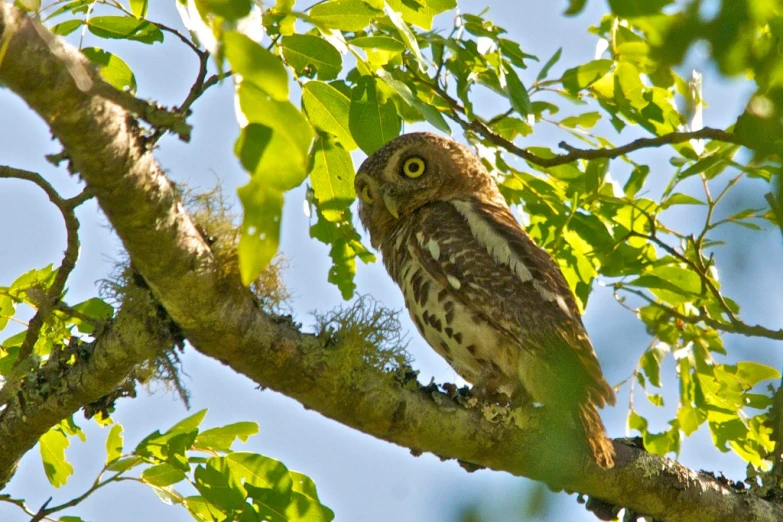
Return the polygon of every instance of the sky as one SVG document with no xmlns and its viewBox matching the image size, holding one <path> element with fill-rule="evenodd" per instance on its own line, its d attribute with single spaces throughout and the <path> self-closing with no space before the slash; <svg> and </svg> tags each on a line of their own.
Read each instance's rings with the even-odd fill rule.
<svg viewBox="0 0 783 522">
<path fill-rule="evenodd" d="M 131 448 L 151 431 L 162 430 L 200 409 L 210 409 L 202 427 L 212 427 L 240 421 L 256 421 L 261 433 L 234 449 L 259 452 L 315 479 L 322 502 L 334 510 L 338 521 L 459 521 L 461 510 L 477 505 L 489 520 L 594 520 L 571 495 L 551 493 L 534 482 L 489 470 L 467 473 L 454 462 L 443 462 L 430 454 L 414 457 L 407 449 L 378 440 L 330 420 L 275 392 L 258 390 L 256 384 L 189 348 L 183 358 L 186 384 L 192 394 L 189 413 L 175 395 L 156 385 L 133 400 L 121 400 L 113 417 L 125 427 L 126 448 Z M 206 192 L 220 182 L 229 198 L 249 179 L 231 152 L 237 132 L 230 81 L 207 92 L 194 106 L 192 141 L 186 144 L 168 136 L 163 139 L 155 155 L 172 180 Z M 38 188 L 26 182 L 2 179 L 0 185 L 0 286 L 7 285 L 25 271 L 60 261 L 65 244 L 63 223 L 58 213 Z M 507 29 L 526 52 L 540 56 L 542 63 L 561 46 L 564 54 L 552 74 L 592 59 L 597 39 L 585 29 L 600 20 L 606 4 L 593 0 L 578 18 L 563 18 L 566 1 L 509 0 L 492 2 L 488 17 Z M 779 231 L 750 232 L 740 228 L 723 234 L 731 245 L 717 256 L 722 283 L 728 295 L 737 297 L 748 322 L 779 326 L 782 313 L 783 278 L 768 260 L 783 253 Z M 293 315 L 307 327 L 312 324 L 312 311 L 326 311 L 343 303 L 338 290 L 326 282 L 329 260 L 327 247 L 308 238 L 309 221 L 303 212 L 304 186 L 286 195 L 281 249 L 291 266 L 283 276 L 293 294 Z M 61 150 L 41 120 L 12 92 L 0 88 L 0 164 L 40 172 L 68 198 L 80 190 L 78 181 L 47 163 L 43 156 Z M 640 322 L 614 302 L 610 290 L 597 286 L 584 318 L 608 381 L 613 385 L 628 377 L 649 341 Z M 88 436 L 86 444 L 73 439 L 67 454 L 76 471 L 66 486 L 56 491 L 46 481 L 37 449 L 27 453 L 5 493 L 26 499 L 36 509 L 52 495 L 54 506 L 82 493 L 103 464 L 106 432 L 77 413 L 76 420 Z M 180 103 L 195 76 L 196 58 L 169 34 L 163 45 L 118 44 L 110 48 L 129 63 L 137 75 L 139 95 L 169 106 Z M 97 281 L 108 276 L 120 258 L 121 245 L 93 200 L 80 207 L 82 249 L 78 265 L 69 282 L 68 302 L 75 303 L 96 295 Z M 192 520 L 184 508 L 161 503 L 149 488 L 136 483 L 123 483 L 106 488 L 67 513 L 89 521 Z M 704 61 L 703 48 L 690 53 L 683 75 L 694 65 L 704 72 L 705 125 L 726 126 L 741 112 L 750 92 L 745 83 L 721 79 Z M 718 453 L 704 429 L 684 442 L 680 458 L 687 466 L 725 472 L 732 479 L 744 478 L 744 463 L 732 454 Z M 458 376 L 423 342 L 404 313 L 403 325 L 412 338 L 409 347 L 422 381 L 454 382 Z M 390 308 L 403 309 L 402 297 L 380 264 L 359 267 L 356 279 L 359 293 L 371 295 Z M 780 345 L 728 335 L 726 343 L 733 356 L 781 366 Z M 634 157 L 653 166 L 649 191 L 654 196 L 671 173 L 666 149 L 640 153 Z M 617 407 L 602 412 L 609 434 L 624 436 L 628 397 L 627 386 L 620 390 Z M 751 182 L 726 201 L 726 212 L 741 205 L 763 206 L 764 183 Z M 181 28 L 172 0 L 152 2 L 149 18 Z M 543 124 L 522 146 L 557 143 L 564 137 Z M 673 226 L 699 226 L 699 209 L 687 208 L 671 216 Z M 0 502 L 0 520 L 12 522 L 27 520 L 19 509 Z M 459 1 L 462 12 L 477 13 L 490 4 L 487 0 Z M 661 413 L 646 409 L 654 428 L 663 429 L 671 408 Z M 477 105 L 486 113 L 505 109 L 492 100 L 479 98 Z M 532 498 L 544 499 L 546 508 L 538 515 L 526 514 Z M 672 398 L 673 367 L 666 363 L 663 375 Z M 528 69 L 521 79 L 533 80 L 541 64 Z M 86 35 L 85 46 L 104 45 L 98 38 Z M 613 162 L 611 173 L 622 181 L 623 172 Z M 440 17 L 436 22 L 448 27 L 451 19 Z M 424 130 L 425 126 L 408 126 L 405 131 Z M 0 339 L 17 332 L 10 326 Z M 354 156 L 356 166 L 364 158 Z"/>
</svg>

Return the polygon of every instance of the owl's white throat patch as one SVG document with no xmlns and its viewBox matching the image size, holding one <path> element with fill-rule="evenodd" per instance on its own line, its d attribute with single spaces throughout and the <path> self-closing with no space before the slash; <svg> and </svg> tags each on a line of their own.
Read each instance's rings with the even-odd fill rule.
<svg viewBox="0 0 783 522">
<path fill-rule="evenodd" d="M 452 200 L 451 204 L 466 221 L 474 238 L 490 253 L 497 262 L 509 267 L 523 283 L 530 281 L 534 278 L 523 261 L 514 254 L 505 238 L 496 231 L 491 223 L 478 213 L 469 201 Z"/>
</svg>

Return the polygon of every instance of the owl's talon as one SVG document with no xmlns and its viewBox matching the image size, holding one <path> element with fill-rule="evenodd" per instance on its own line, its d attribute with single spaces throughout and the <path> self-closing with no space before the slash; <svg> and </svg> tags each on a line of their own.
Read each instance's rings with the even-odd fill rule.
<svg viewBox="0 0 783 522">
<path fill-rule="evenodd" d="M 505 407 L 512 406 L 512 400 L 504 393 L 489 389 L 479 385 L 477 385 L 470 389 L 470 395 L 481 402 L 495 404 Z"/>
</svg>

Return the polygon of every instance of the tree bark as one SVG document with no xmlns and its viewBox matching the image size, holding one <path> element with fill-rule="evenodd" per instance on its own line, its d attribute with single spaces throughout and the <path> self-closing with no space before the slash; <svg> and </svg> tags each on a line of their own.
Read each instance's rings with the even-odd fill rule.
<svg viewBox="0 0 783 522">
<path fill-rule="evenodd" d="M 305 406 L 350 427 L 419 452 L 426 451 L 481 466 L 550 482 L 659 519 L 701 522 L 730 520 L 739 522 L 783 520 L 783 512 L 776 505 L 729 487 L 708 476 L 688 469 L 677 463 L 616 442 L 617 464 L 612 470 L 602 470 L 592 463 L 583 447 L 571 448 L 555 480 L 551 474 L 551 462 L 541 462 L 547 430 L 539 410 L 525 409 L 494 417 L 479 407 L 465 408 L 442 394 L 436 403 L 431 392 L 404 387 L 381 371 L 359 362 L 349 367 L 338 363 L 339 342 L 332 347 L 261 310 L 250 292 L 224 271 L 186 212 L 171 183 L 167 180 L 137 129 L 134 116 L 96 92 L 93 86 L 100 81 L 80 54 L 7 2 L 0 3 L 0 41 L 9 43 L 0 68 L 0 81 L 25 100 L 47 123 L 71 160 L 71 169 L 84 179 L 127 249 L 133 263 L 193 347 L 258 383 L 300 401 Z M 45 428 L 72 413 L 84 398 L 75 386 L 72 396 L 59 400 L 33 398 L 24 414 L 25 424 L 6 414 L 0 422 L 0 485 L 4 485 L 13 473 L 13 464 L 32 446 Z M 112 359 L 106 381 L 114 380 L 134 362 L 129 359 Z M 144 343 L 131 343 L 136 350 Z"/>
</svg>

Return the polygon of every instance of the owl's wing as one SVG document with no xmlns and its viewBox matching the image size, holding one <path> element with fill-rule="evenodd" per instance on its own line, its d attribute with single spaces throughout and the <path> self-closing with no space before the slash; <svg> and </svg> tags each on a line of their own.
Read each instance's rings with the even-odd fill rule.
<svg viewBox="0 0 783 522">
<path fill-rule="evenodd" d="M 415 239 L 408 243 L 409 252 L 434 279 L 453 289 L 453 296 L 525 350 L 554 369 L 551 386 L 564 400 L 589 401 L 598 406 L 615 402 L 614 392 L 604 379 L 596 355 L 585 331 L 573 296 L 559 268 L 547 252 L 539 248 L 521 228 L 508 208 L 484 203 L 474 199 L 462 199 L 430 204 L 418 212 Z"/>
</svg>

